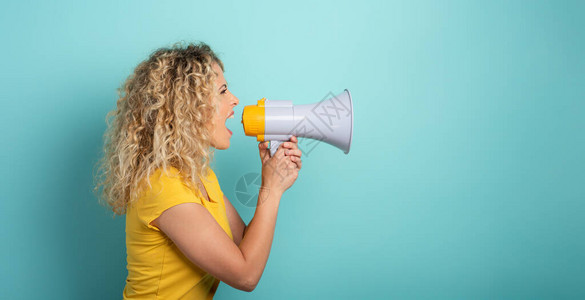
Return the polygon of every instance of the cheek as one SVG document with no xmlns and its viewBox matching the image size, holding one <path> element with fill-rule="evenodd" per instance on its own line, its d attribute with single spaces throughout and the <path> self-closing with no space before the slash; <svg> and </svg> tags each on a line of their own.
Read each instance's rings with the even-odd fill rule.
<svg viewBox="0 0 585 300">
<path fill-rule="evenodd" d="M 206 125 L 206 126 L 210 133 L 213 133 L 219 122 L 218 121 L 219 118 L 217 116 L 213 116 L 213 117 Z"/>
<path fill-rule="evenodd" d="M 212 120 L 212 126 L 210 126 L 212 131 L 215 130 L 219 132 L 223 126 L 225 126 L 226 119 L 225 118 L 227 115 L 229 111 L 229 105 L 225 104 L 228 102 L 224 99 L 220 99 L 219 102 L 220 100 L 218 107 L 217 106 L 217 111 Z"/>
<path fill-rule="evenodd" d="M 213 119 L 211 123 L 213 124 L 213 129 L 218 130 L 223 126 L 224 126 L 224 122 L 225 120 L 220 117 L 221 112 L 219 112 Z"/>
</svg>

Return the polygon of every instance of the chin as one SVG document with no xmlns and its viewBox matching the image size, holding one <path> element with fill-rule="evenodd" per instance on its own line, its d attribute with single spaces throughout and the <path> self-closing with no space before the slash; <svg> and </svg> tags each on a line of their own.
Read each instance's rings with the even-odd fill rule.
<svg viewBox="0 0 585 300">
<path fill-rule="evenodd" d="M 227 140 L 216 144 L 214 147 L 216 149 L 221 150 L 225 150 L 229 148 L 230 146 L 230 141 L 228 138 Z"/>
</svg>

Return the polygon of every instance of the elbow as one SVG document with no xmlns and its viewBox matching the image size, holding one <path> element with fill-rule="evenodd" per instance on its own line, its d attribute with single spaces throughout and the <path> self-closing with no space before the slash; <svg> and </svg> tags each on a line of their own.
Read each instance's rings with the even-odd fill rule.
<svg viewBox="0 0 585 300">
<path fill-rule="evenodd" d="M 259 277 L 258 279 L 250 277 L 248 278 L 246 278 L 241 284 L 239 289 L 248 292 L 252 292 L 256 287 L 259 281 Z"/>
<path fill-rule="evenodd" d="M 244 263 L 238 268 L 236 272 L 231 274 L 235 275 L 234 280 L 235 278 L 235 285 L 232 285 L 233 287 L 246 292 L 252 292 L 257 286 L 261 278 L 264 269 L 259 269 L 258 266 L 244 260 Z"/>
<path fill-rule="evenodd" d="M 251 292 L 255 289 L 256 285 L 248 285 L 240 289 L 241 290 L 247 292 Z"/>
<path fill-rule="evenodd" d="M 259 278 L 256 278 L 252 276 L 247 276 L 241 275 L 243 276 L 237 276 L 233 278 L 231 279 L 233 280 L 221 280 L 225 283 L 236 289 L 247 292 L 252 292 L 256 287 L 259 281 Z"/>
<path fill-rule="evenodd" d="M 239 276 L 239 279 L 237 283 L 237 286 L 233 286 L 236 288 L 240 290 L 248 292 L 252 292 L 255 289 L 259 282 L 261 276 L 257 276 L 254 274 L 247 273 L 244 275 Z"/>
</svg>

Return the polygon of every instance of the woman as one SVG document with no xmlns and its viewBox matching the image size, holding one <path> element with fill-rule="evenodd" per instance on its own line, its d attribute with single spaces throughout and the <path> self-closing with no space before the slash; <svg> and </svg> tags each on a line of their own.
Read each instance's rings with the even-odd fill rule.
<svg viewBox="0 0 585 300">
<path fill-rule="evenodd" d="M 272 243 L 279 203 L 282 195 L 295 181 L 302 164 L 296 137 L 281 146 L 271 158 L 265 142 L 258 145 L 262 166 L 262 183 L 255 215 L 247 226 L 220 188 L 215 174 L 209 165 L 214 149 L 228 149 L 232 133 L 224 124 L 240 101 L 228 89 L 223 73 L 223 63 L 205 43 L 159 49 L 137 67 L 121 89 L 116 109 L 108 114 L 103 157 L 100 161 L 96 191 L 103 187 L 100 199 L 117 214 L 126 214 L 127 276 L 123 299 L 212 299 L 220 280 L 237 289 L 251 291 L 255 288 L 264 270 Z"/>
</svg>

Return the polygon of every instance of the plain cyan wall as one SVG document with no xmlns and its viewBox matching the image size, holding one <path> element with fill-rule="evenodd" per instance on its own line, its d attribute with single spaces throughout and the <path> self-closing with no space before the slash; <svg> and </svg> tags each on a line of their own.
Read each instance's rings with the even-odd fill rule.
<svg viewBox="0 0 585 300">
<path fill-rule="evenodd" d="M 241 292 L 221 283 L 215 299 L 339 299 L 374 298 L 422 299 L 576 299 L 585 294 L 585 64 L 584 5 L 582 1 L 352 1 L 288 2 L 102 1 L 13 1 L 3 2 L 0 14 L 2 168 L 0 214 L 0 299 L 120 299 L 127 274 L 123 215 L 115 218 L 91 194 L 93 166 L 100 155 L 106 113 L 116 107 L 116 90 L 137 64 L 158 48 L 180 41 L 209 43 L 224 61 L 230 90 L 241 99 L 233 120 L 227 123 L 234 133 L 229 150 L 217 151 L 214 166 L 223 190 L 247 223 L 255 210 L 236 201 L 235 185 L 244 174 L 261 171 L 255 138 L 244 136 L 240 121 L 242 108 L 261 98 L 293 100 L 296 105 L 317 102 L 329 93 L 352 91 L 355 122 L 350 155 L 323 143 L 304 156 L 299 179 L 282 199 L 272 251 L 260 283 L 252 293 Z"/>
</svg>

